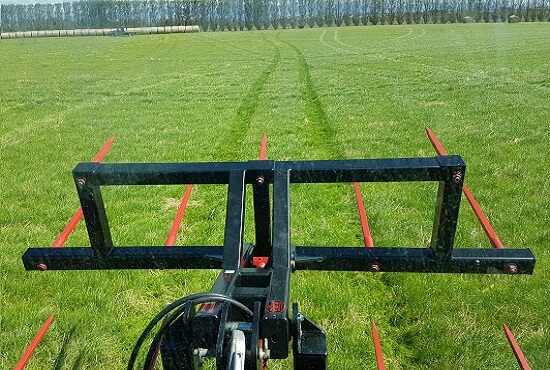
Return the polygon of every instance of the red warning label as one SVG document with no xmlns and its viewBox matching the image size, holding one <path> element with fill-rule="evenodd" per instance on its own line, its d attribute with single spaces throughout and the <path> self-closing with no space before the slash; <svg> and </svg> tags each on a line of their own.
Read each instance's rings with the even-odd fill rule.
<svg viewBox="0 0 550 370">
<path fill-rule="evenodd" d="M 267 302 L 266 308 L 267 312 L 272 313 L 279 313 L 283 311 L 285 307 L 285 305 L 283 301 L 279 300 L 275 300 Z"/>
</svg>

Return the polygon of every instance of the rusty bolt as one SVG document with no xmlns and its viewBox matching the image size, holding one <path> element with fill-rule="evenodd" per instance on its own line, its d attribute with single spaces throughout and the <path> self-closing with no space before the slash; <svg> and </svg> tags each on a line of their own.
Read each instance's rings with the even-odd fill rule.
<svg viewBox="0 0 550 370">
<path fill-rule="evenodd" d="M 509 274 L 517 274 L 518 272 L 518 268 L 516 264 L 510 264 L 507 268 L 506 272 Z"/>
<path fill-rule="evenodd" d="M 263 185 L 265 182 L 265 178 L 262 176 L 258 176 L 260 177 L 256 178 L 256 183 L 259 185 Z"/>
<path fill-rule="evenodd" d="M 39 263 L 37 266 L 37 269 L 40 271 L 46 271 L 47 269 L 47 265 L 43 263 Z"/>
<path fill-rule="evenodd" d="M 78 178 L 76 181 L 77 186 L 82 189 L 86 184 L 86 180 L 83 178 Z"/>
<path fill-rule="evenodd" d="M 369 271 L 372 272 L 379 272 L 380 270 L 380 266 L 377 264 L 374 263 L 369 266 Z"/>
<path fill-rule="evenodd" d="M 452 175 L 452 180 L 456 183 L 460 182 L 462 179 L 462 173 L 458 171 L 456 172 Z"/>
</svg>

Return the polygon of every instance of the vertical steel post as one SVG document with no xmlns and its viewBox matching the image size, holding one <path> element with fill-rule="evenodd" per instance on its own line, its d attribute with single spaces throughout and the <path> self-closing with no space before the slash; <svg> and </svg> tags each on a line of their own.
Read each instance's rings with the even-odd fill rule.
<svg viewBox="0 0 550 370">
<path fill-rule="evenodd" d="M 255 242 L 254 257 L 268 257 L 271 252 L 271 215 L 269 194 L 270 196 L 269 185 L 265 177 L 266 176 L 258 175 L 253 184 L 253 198 L 255 229 Z M 263 161 L 266 159 L 267 141 L 267 135 L 264 133 L 261 140 L 261 147 L 259 156 L 259 160 Z"/>
<path fill-rule="evenodd" d="M 102 197 L 99 185 L 94 183 L 93 174 L 99 163 L 80 163 L 73 171 L 73 175 L 81 204 L 85 221 L 89 236 L 91 247 L 95 256 L 106 257 L 113 246 L 110 231 Z"/>
<path fill-rule="evenodd" d="M 269 184 L 264 180 L 266 179 L 259 177 L 253 185 L 253 201 L 254 211 L 255 233 L 255 243 L 254 256 L 263 257 L 269 257 L 271 249 L 271 227 L 270 216 L 271 218 L 270 201 L 269 197 L 270 193 Z"/>
<path fill-rule="evenodd" d="M 504 248 L 502 243 L 481 208 L 473 196 L 466 184 L 463 184 L 463 191 L 482 227 L 489 238 L 492 244 L 495 248 L 500 249 Z M 447 153 L 433 132 L 427 127 L 425 129 L 428 136 L 434 148 L 438 154 L 444 156 L 448 155 Z"/>
<path fill-rule="evenodd" d="M 223 270 L 235 270 L 240 267 L 242 267 L 243 261 L 241 261 L 242 256 L 244 227 L 245 195 L 245 171 L 231 171 L 229 177 L 228 192 L 226 212 L 226 216 L 224 240 L 224 250 L 222 266 Z"/>
<path fill-rule="evenodd" d="M 62 247 L 65 242 L 76 227 L 80 221 L 83 215 L 82 208 L 79 208 L 72 217 L 65 228 L 59 236 L 52 245 L 52 247 L 57 248 Z M 92 160 L 92 162 L 101 162 L 110 149 L 115 138 L 113 135 L 111 138 L 107 140 L 97 153 Z"/>
<path fill-rule="evenodd" d="M 442 263 L 449 263 L 452 256 L 452 252 L 457 225 L 462 188 L 465 171 L 465 164 L 460 157 L 438 157 L 437 159 L 441 167 L 440 177 L 431 243 L 431 247 L 434 252 L 437 262 Z"/>
<path fill-rule="evenodd" d="M 272 274 L 271 283 L 267 294 L 261 336 L 269 339 L 272 357 L 281 359 L 288 357 L 288 344 L 290 340 L 290 332 L 288 312 L 289 307 L 291 263 L 290 242 L 290 170 L 275 170 L 273 186 L 273 229 Z"/>
</svg>

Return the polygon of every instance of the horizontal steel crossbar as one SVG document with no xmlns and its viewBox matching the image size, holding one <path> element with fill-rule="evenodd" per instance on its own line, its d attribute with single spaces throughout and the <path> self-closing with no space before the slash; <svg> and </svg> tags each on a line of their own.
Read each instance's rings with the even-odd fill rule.
<svg viewBox="0 0 550 370">
<path fill-rule="evenodd" d="M 444 264 L 438 263 L 430 248 L 379 247 L 374 248 L 354 247 L 314 247 L 300 246 L 293 249 L 292 256 L 295 270 L 379 271 L 392 272 L 461 273 L 512 273 L 509 269 L 510 265 L 515 265 L 518 269 L 513 273 L 532 274 L 534 267 L 534 257 L 528 249 L 506 249 L 502 250 L 473 248 L 466 249 L 459 248 L 453 250 L 451 261 Z M 157 246 L 155 247 L 114 247 L 106 259 L 95 256 L 89 247 L 74 247 L 54 250 L 47 248 L 29 248 L 23 257 L 25 268 L 32 271 L 41 263 L 46 264 L 50 270 L 136 269 L 222 269 L 223 246 L 202 246 L 168 247 Z"/>
<path fill-rule="evenodd" d="M 362 159 L 350 160 L 282 161 L 278 162 L 266 160 L 259 161 L 237 162 L 158 163 L 121 163 L 117 164 L 83 163 L 77 165 L 73 172 L 75 178 L 83 178 L 97 186 L 112 185 L 164 185 L 187 184 L 229 184 L 229 173 L 247 171 L 246 183 L 253 183 L 256 179 L 255 175 L 260 172 L 266 175 L 265 180 L 268 184 L 273 182 L 272 171 L 290 171 L 290 183 L 372 182 L 433 181 L 446 181 L 449 167 L 466 167 L 460 156 L 446 156 L 444 157 L 422 158 Z"/>
<path fill-rule="evenodd" d="M 295 247 L 295 270 L 323 270 L 356 271 L 414 272 L 437 273 L 479 273 L 483 274 L 498 273 L 513 273 L 508 269 L 512 264 L 516 266 L 514 273 L 532 274 L 534 267 L 534 261 L 532 253 L 526 249 L 509 249 L 501 250 L 473 248 L 469 249 L 455 248 L 449 261 L 442 262 L 437 260 L 432 250 L 427 248 L 379 247 L 374 248 L 354 247 Z"/>
</svg>

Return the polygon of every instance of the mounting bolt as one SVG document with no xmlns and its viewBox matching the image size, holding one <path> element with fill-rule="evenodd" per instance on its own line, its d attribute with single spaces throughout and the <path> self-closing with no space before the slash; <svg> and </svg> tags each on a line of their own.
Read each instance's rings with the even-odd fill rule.
<svg viewBox="0 0 550 370">
<path fill-rule="evenodd" d="M 506 272 L 509 274 L 517 274 L 518 272 L 518 268 L 516 264 L 511 264 L 507 266 Z"/>
<path fill-rule="evenodd" d="M 452 180 L 456 183 L 457 183 L 461 181 L 463 176 L 461 172 L 458 171 L 456 172 L 452 175 Z"/>
<path fill-rule="evenodd" d="M 84 186 L 86 185 L 86 180 L 84 178 L 80 178 L 76 179 L 76 181 L 77 186 L 81 189 L 85 187 Z"/>
<path fill-rule="evenodd" d="M 260 176 L 256 178 L 256 183 L 259 185 L 263 185 L 265 183 L 265 179 L 264 176 Z"/>
<path fill-rule="evenodd" d="M 37 266 L 37 269 L 40 271 L 46 271 L 47 269 L 47 265 L 43 263 L 39 263 Z"/>
<path fill-rule="evenodd" d="M 371 272 L 379 272 L 380 270 L 380 266 L 378 264 L 374 263 L 370 265 L 368 269 Z"/>
<path fill-rule="evenodd" d="M 155 263 L 157 268 L 157 269 L 162 270 L 166 269 L 167 267 L 167 266 L 166 262 L 159 261 Z"/>
</svg>

